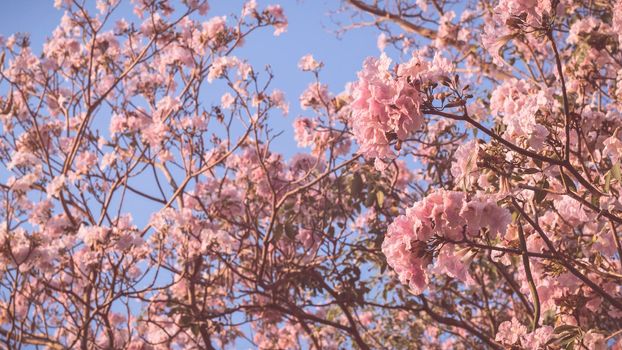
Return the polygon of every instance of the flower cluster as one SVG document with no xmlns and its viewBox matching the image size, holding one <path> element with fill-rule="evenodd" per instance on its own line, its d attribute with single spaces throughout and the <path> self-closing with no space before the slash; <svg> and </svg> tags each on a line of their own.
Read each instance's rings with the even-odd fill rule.
<svg viewBox="0 0 622 350">
<path fill-rule="evenodd" d="M 522 19 L 527 24 L 535 26 L 541 23 L 544 16 L 550 16 L 552 11 L 552 1 L 517 0 L 500 0 L 493 10 L 500 23 L 508 24 L 512 25 L 512 20 Z"/>
<path fill-rule="evenodd" d="M 405 214 L 398 217 L 389 226 L 382 247 L 382 252 L 386 257 L 388 265 L 394 269 L 402 283 L 408 284 L 414 294 L 420 294 L 424 292 L 428 283 L 430 273 L 445 272 L 466 282 L 469 280 L 466 272 L 467 266 L 464 260 L 454 248 L 453 242 L 459 242 L 466 238 L 476 237 L 482 229 L 487 229 L 488 237 L 495 237 L 499 233 L 504 232 L 511 220 L 509 211 L 497 205 L 493 197 L 483 195 L 469 200 L 464 193 L 454 191 L 438 190 L 429 195 L 406 210 Z M 437 260 L 433 261 L 430 243 L 433 238 L 450 244 L 444 244 Z M 433 270 L 428 268 L 429 264 L 437 265 Z"/>
<path fill-rule="evenodd" d="M 492 92 L 491 103 L 492 114 L 500 116 L 503 124 L 507 127 L 505 134 L 507 138 L 521 144 L 525 143 L 529 146 L 535 149 L 540 149 L 549 133 L 546 127 L 537 121 L 538 116 L 546 116 L 550 114 L 553 106 L 555 105 L 551 90 L 534 86 L 524 80 L 510 79 L 499 86 Z"/>
<path fill-rule="evenodd" d="M 372 57 L 366 59 L 363 65 L 363 70 L 358 73 L 358 81 L 352 84 L 350 93 L 353 97 L 351 122 L 354 136 L 360 146 L 360 152 L 368 158 L 376 158 L 376 168 L 383 169 L 386 165 L 383 161 L 394 159 L 395 154 L 390 145 L 398 140 L 405 140 L 422 126 L 424 120 L 421 108 L 426 98 L 421 90 L 421 86 L 425 83 L 437 80 L 441 76 L 449 74 L 452 69 L 451 62 L 437 55 L 432 61 L 426 60 L 421 52 L 415 52 L 411 60 L 396 67 L 392 71 L 390 58 L 383 53 L 379 59 Z"/>
</svg>

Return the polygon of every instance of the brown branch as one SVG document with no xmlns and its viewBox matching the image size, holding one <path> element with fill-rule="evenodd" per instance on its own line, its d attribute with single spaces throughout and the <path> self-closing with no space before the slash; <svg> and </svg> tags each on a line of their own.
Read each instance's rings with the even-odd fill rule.
<svg viewBox="0 0 622 350">
<path fill-rule="evenodd" d="M 366 12 L 379 17 L 385 18 L 394 22 L 407 32 L 415 33 L 424 37 L 428 39 L 434 40 L 437 34 L 436 31 L 415 24 L 411 22 L 405 20 L 400 16 L 381 9 L 377 7 L 369 5 L 362 1 L 358 0 L 347 0 L 350 4 L 359 9 Z"/>
<path fill-rule="evenodd" d="M 601 296 L 618 309 L 622 310 L 622 303 L 606 292 L 599 286 L 579 271 L 558 252 L 555 248 L 552 242 L 536 221 L 530 218 L 514 198 L 511 199 L 514 206 L 520 213 L 523 218 L 536 230 L 547 246 L 549 250 L 559 258 L 559 262 L 570 272 L 584 283 L 595 292 Z"/>
</svg>

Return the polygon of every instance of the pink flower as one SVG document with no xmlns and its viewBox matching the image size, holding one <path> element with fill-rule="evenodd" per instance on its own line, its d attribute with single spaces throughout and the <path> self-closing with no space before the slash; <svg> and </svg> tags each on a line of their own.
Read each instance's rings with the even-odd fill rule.
<svg viewBox="0 0 622 350">
<path fill-rule="evenodd" d="M 516 344 L 519 340 L 521 336 L 527 333 L 527 327 L 521 324 L 515 317 L 510 321 L 506 321 L 500 324 L 498 331 L 496 335 L 495 340 L 504 344 L 511 345 Z"/>
<path fill-rule="evenodd" d="M 615 134 L 605 140 L 603 143 L 604 147 L 602 151 L 603 157 L 609 157 L 614 165 L 618 163 L 622 154 L 622 142 Z"/>
<path fill-rule="evenodd" d="M 11 157 L 11 161 L 7 165 L 7 170 L 11 170 L 17 167 L 30 167 L 39 163 L 38 158 L 32 152 L 24 151 L 19 151 L 14 153 Z"/>
<path fill-rule="evenodd" d="M 498 206 L 494 197 L 488 196 L 479 196 L 467 203 L 465 203 L 461 210 L 460 215 L 468 223 L 467 232 L 473 235 L 483 228 L 488 228 L 490 237 L 495 237 L 500 233 L 504 233 L 511 220 L 511 216 L 508 210 Z"/>
<path fill-rule="evenodd" d="M 500 51 L 507 43 L 510 30 L 504 26 L 500 27 L 495 26 L 491 23 L 487 23 L 484 28 L 484 32 L 482 34 L 482 45 L 488 52 L 492 57 L 495 64 L 502 66 L 505 62 L 501 56 Z"/>
<path fill-rule="evenodd" d="M 590 220 L 582 207 L 582 204 L 569 196 L 565 196 L 560 199 L 554 201 L 554 207 L 558 212 L 561 218 L 573 225 L 579 225 Z"/>
<path fill-rule="evenodd" d="M 278 36 L 283 33 L 287 30 L 288 22 L 283 10 L 280 5 L 270 5 L 266 7 L 265 11 L 272 17 L 273 25 L 275 27 L 274 36 Z"/>
<path fill-rule="evenodd" d="M 527 15 L 526 20 L 527 24 L 535 26 L 540 22 L 545 11 L 551 13 L 551 1 L 524 0 L 500 0 L 497 5 L 493 10 L 497 23 L 506 24 L 509 19 L 519 16 L 523 14 Z"/>
<path fill-rule="evenodd" d="M 61 189 L 65 186 L 66 179 L 66 175 L 60 175 L 56 177 L 47 185 L 46 190 L 49 199 L 50 197 L 56 196 L 60 193 Z"/>
<path fill-rule="evenodd" d="M 371 312 L 363 312 L 359 317 L 359 319 L 362 325 L 365 326 L 369 326 L 373 321 L 374 323 L 374 314 Z"/>
<path fill-rule="evenodd" d="M 455 191 L 437 190 L 429 195 L 406 210 L 406 214 L 398 217 L 389 225 L 382 247 L 382 251 L 386 258 L 388 265 L 394 269 L 402 283 L 409 285 L 414 294 L 421 294 L 426 289 L 429 274 L 449 275 L 470 284 L 471 279 L 468 274 L 469 256 L 456 255 L 451 244 L 446 245 L 441 251 L 437 259 L 433 262 L 428 240 L 434 236 L 445 238 L 457 241 L 462 239 L 464 231 L 474 236 L 479 233 L 482 228 L 488 228 L 492 234 L 504 231 L 511 220 L 509 211 L 498 206 L 493 198 L 485 196 L 477 197 L 468 202 L 464 193 Z M 431 263 L 433 268 L 427 268 Z"/>
<path fill-rule="evenodd" d="M 226 16 L 217 16 L 202 24 L 204 33 L 210 41 L 216 39 L 219 34 L 227 31 L 226 22 Z"/>
<path fill-rule="evenodd" d="M 209 5 L 207 1 L 205 0 L 187 0 L 186 3 L 189 8 L 198 10 L 199 14 L 199 15 L 203 16 L 206 15 L 209 10 Z"/>
<path fill-rule="evenodd" d="M 451 171 L 452 174 L 455 178 L 458 184 L 464 185 L 464 188 L 469 189 L 473 183 L 477 178 L 478 141 L 477 139 L 473 139 L 459 146 L 454 155 L 454 162 L 452 162 Z"/>
<path fill-rule="evenodd" d="M 579 44 L 582 35 L 588 34 L 594 31 L 601 33 L 610 32 L 610 27 L 598 19 L 590 16 L 590 17 L 581 18 L 574 22 L 571 27 L 568 35 L 565 41 L 570 44 Z"/>
<path fill-rule="evenodd" d="M 275 107 L 280 109 L 283 113 L 283 115 L 287 115 L 289 111 L 289 105 L 286 100 L 283 91 L 276 89 L 270 95 L 270 100 L 271 102 Z"/>
<path fill-rule="evenodd" d="M 230 109 L 233 104 L 235 101 L 235 97 L 231 94 L 227 92 L 228 93 L 223 94 L 221 98 L 221 107 L 225 109 Z"/>
<path fill-rule="evenodd" d="M 388 41 L 387 35 L 384 33 L 382 33 L 378 36 L 377 41 L 377 45 L 378 49 L 383 53 L 387 45 Z"/>
<path fill-rule="evenodd" d="M 113 114 L 110 123 L 109 129 L 111 134 L 117 134 L 129 132 L 135 132 L 139 130 L 145 126 L 149 123 L 149 119 L 141 113 L 140 117 L 134 114 L 130 115 L 125 115 Z"/>
<path fill-rule="evenodd" d="M 469 284 L 474 282 L 468 271 L 468 265 L 464 258 L 468 260 L 469 256 L 460 256 L 460 252 L 456 251 L 456 247 L 452 244 L 448 244 L 443 246 L 439 254 L 435 263 L 434 273 L 441 275 L 447 275 Z"/>
<path fill-rule="evenodd" d="M 317 109 L 321 109 L 330 103 L 332 97 L 329 92 L 327 85 L 317 82 L 313 83 L 310 83 L 307 88 L 300 96 L 300 105 L 302 109 L 306 109 L 310 108 Z"/>
<path fill-rule="evenodd" d="M 238 58 L 233 56 L 220 56 L 213 60 L 211 67 L 210 67 L 207 78 L 210 83 L 217 78 L 223 77 L 226 72 L 226 69 L 231 68 L 238 65 L 240 62 Z"/>
<path fill-rule="evenodd" d="M 390 147 L 393 142 L 406 139 L 420 128 L 424 121 L 419 107 L 423 102 L 423 96 L 417 86 L 423 81 L 435 80 L 453 68 L 450 62 L 437 55 L 432 62 L 425 61 L 419 52 L 415 52 L 411 60 L 399 66 L 395 75 L 390 69 L 391 59 L 383 53 L 379 59 L 370 57 L 366 59 L 363 65 L 363 70 L 358 73 L 358 81 L 352 84 L 351 90 L 353 101 L 351 105 L 352 111 L 352 126 L 354 137 L 359 144 L 361 153 L 368 158 L 376 158 L 377 168 L 382 168 L 382 162 L 394 159 L 396 155 Z"/>
<path fill-rule="evenodd" d="M 506 81 L 492 92 L 492 96 L 490 100 L 491 108 L 492 113 L 500 116 L 503 122 L 507 127 L 504 134 L 507 138 L 520 143 L 525 143 L 539 151 L 550 132 L 534 118 L 540 112 L 544 112 L 549 113 L 553 107 L 552 91 L 534 86 L 524 80 L 511 79 Z"/>
<path fill-rule="evenodd" d="M 619 41 L 622 42 L 622 0 L 617 0 L 613 8 L 613 18 L 612 20 L 613 32 L 618 34 Z"/>
<path fill-rule="evenodd" d="M 427 265 L 423 252 L 420 253 L 422 246 L 417 239 L 414 229 L 414 222 L 406 216 L 403 215 L 396 218 L 389 227 L 382 245 L 382 251 L 387 260 L 387 264 L 392 268 L 398 276 L 400 282 L 409 286 L 414 294 L 420 294 L 424 292 L 428 282 L 428 277 L 423 268 Z"/>
<path fill-rule="evenodd" d="M 307 54 L 300 59 L 298 63 L 298 68 L 302 70 L 303 71 L 314 71 L 321 67 L 323 64 L 320 62 L 316 61 L 312 55 L 311 54 Z"/>
<path fill-rule="evenodd" d="M 308 250 L 315 246 L 319 245 L 320 241 L 319 242 L 319 237 L 316 237 L 312 230 L 303 228 L 304 229 L 300 229 L 296 237 L 301 243 L 304 249 Z"/>
<path fill-rule="evenodd" d="M 549 340 L 553 334 L 553 328 L 549 326 L 541 326 L 533 332 L 526 334 L 521 337 L 521 344 L 524 348 L 529 349 L 539 349 L 545 345 Z"/>
<path fill-rule="evenodd" d="M 257 5 L 256 0 L 249 0 L 244 3 L 242 11 L 242 17 L 245 17 L 250 15 L 256 11 L 257 7 Z"/>
<path fill-rule="evenodd" d="M 98 158 L 94 153 L 90 152 L 81 152 L 76 158 L 75 164 L 77 173 L 83 174 L 88 172 L 90 168 L 97 164 Z"/>
<path fill-rule="evenodd" d="M 307 147 L 312 145 L 314 141 L 315 136 L 314 138 L 316 123 L 308 118 L 297 118 L 294 122 L 293 126 L 294 128 L 294 137 L 300 147 Z"/>
<path fill-rule="evenodd" d="M 455 18 L 456 14 L 454 11 L 448 11 L 443 14 L 439 20 L 440 24 L 435 42 L 435 46 L 439 48 L 445 46 L 446 41 L 454 38 L 456 33 L 455 27 L 452 23 L 452 20 Z"/>
<path fill-rule="evenodd" d="M 78 232 L 78 236 L 87 246 L 91 247 L 98 243 L 104 243 L 107 237 L 109 230 L 103 227 L 95 226 L 81 226 Z"/>
<path fill-rule="evenodd" d="M 352 89 L 354 100 L 352 104 L 352 121 L 354 135 L 361 147 L 361 152 L 368 158 L 392 159 L 395 155 L 388 145 L 396 139 L 404 139 L 412 132 L 419 128 L 423 120 L 418 108 L 422 100 L 421 93 L 404 81 L 393 78 L 389 70 L 391 61 L 384 53 L 380 59 L 372 58 L 365 59 L 363 70 L 358 73 L 359 80 L 353 84 Z"/>
<path fill-rule="evenodd" d="M 158 118 L 154 120 L 141 131 L 143 141 L 144 141 L 152 147 L 160 145 L 164 140 L 166 136 L 169 129 L 168 125 Z"/>
<path fill-rule="evenodd" d="M 588 350 L 606 350 L 607 346 L 604 335 L 596 332 L 594 330 L 590 330 L 585 334 L 583 338 L 583 342 L 586 346 Z"/>
</svg>

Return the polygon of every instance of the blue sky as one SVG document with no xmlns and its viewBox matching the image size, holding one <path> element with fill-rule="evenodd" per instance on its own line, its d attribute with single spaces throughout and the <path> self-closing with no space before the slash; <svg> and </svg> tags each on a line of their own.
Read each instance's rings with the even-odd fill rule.
<svg viewBox="0 0 622 350">
<path fill-rule="evenodd" d="M 333 0 L 257 0 L 260 8 L 273 3 L 280 3 L 284 8 L 289 21 L 288 31 L 277 38 L 270 27 L 253 34 L 241 50 L 236 51 L 236 55 L 247 60 L 258 70 L 269 64 L 275 74 L 275 78 L 271 86 L 285 92 L 290 104 L 290 113 L 287 118 L 277 117 L 271 118 L 272 127 L 277 131 L 285 131 L 275 144 L 275 150 L 283 153 L 288 157 L 303 150 L 297 148 L 293 140 L 292 123 L 295 117 L 306 114 L 299 107 L 298 97 L 312 80 L 312 75 L 298 70 L 297 63 L 300 57 L 309 53 L 325 63 L 321 78 L 334 94 L 341 92 L 345 84 L 356 79 L 356 73 L 360 68 L 365 57 L 380 54 L 376 46 L 377 31 L 371 28 L 358 29 L 347 33 L 340 39 L 334 34 L 337 27 L 333 22 L 330 12 L 338 9 L 341 2 Z M 58 23 L 63 13 L 53 7 L 53 0 L 3 0 L 0 15 L 0 35 L 7 37 L 16 32 L 27 32 L 31 34 L 32 49 L 40 54 L 43 43 Z M 210 0 L 211 9 L 205 18 L 233 13 L 238 14 L 244 1 L 240 0 Z M 122 17 L 134 18 L 129 6 L 121 6 Z M 220 93 L 216 96 L 209 96 L 213 101 L 220 98 Z"/>
<path fill-rule="evenodd" d="M 297 66 L 301 56 L 311 53 L 325 64 L 321 77 L 322 82 L 327 83 L 332 93 L 337 94 L 344 90 L 345 83 L 356 80 L 356 72 L 360 69 L 365 58 L 372 55 L 377 57 L 380 53 L 376 45 L 378 32 L 372 28 L 364 28 L 345 33 L 340 39 L 335 32 L 338 28 L 330 14 L 339 8 L 341 1 L 329 0 L 257 0 L 260 9 L 275 2 L 283 6 L 289 22 L 287 32 L 277 37 L 273 35 L 273 28 L 265 28 L 252 34 L 241 49 L 235 51 L 235 55 L 249 61 L 257 71 L 263 71 L 263 67 L 269 64 L 275 76 L 270 88 L 284 91 L 290 104 L 290 114 L 286 117 L 281 116 L 279 111 L 275 111 L 269 121 L 274 134 L 284 132 L 272 144 L 272 150 L 283 154 L 288 158 L 299 152 L 308 152 L 309 150 L 298 148 L 294 139 L 292 124 L 297 116 L 311 116 L 312 111 L 304 111 L 300 109 L 298 97 L 314 79 L 311 73 L 300 71 Z M 58 24 L 64 12 L 53 7 L 53 0 L 0 0 L 2 8 L 0 12 L 0 35 L 6 37 L 17 32 L 30 32 L 31 46 L 35 54 L 40 54 L 44 43 Z M 210 10 L 203 20 L 213 17 L 240 13 L 244 0 L 210 0 Z M 141 206 L 141 210 L 130 210 L 137 225 L 146 224 L 150 213 L 158 208 L 157 202 L 146 206 Z M 223 90 L 217 83 L 203 91 L 206 106 L 220 100 Z M 124 17 L 135 20 L 129 0 L 121 0 L 125 3 L 118 9 L 117 18 Z M 107 130 L 108 121 L 103 113 L 98 119 L 99 127 Z M 150 181 L 136 186 L 140 189 L 147 190 L 154 187 Z M 133 203 L 133 199 L 128 198 L 128 203 Z"/>
</svg>

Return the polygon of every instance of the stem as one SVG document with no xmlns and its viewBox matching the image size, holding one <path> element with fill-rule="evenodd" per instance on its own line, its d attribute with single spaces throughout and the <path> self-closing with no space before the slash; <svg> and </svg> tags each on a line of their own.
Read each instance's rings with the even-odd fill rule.
<svg viewBox="0 0 622 350">
<path fill-rule="evenodd" d="M 449 317 L 445 317 L 437 313 L 429 306 L 425 297 L 421 295 L 422 305 L 425 312 L 434 320 L 440 323 L 464 329 L 474 335 L 481 340 L 494 349 L 504 349 L 501 345 L 475 328 L 469 325 L 464 322 L 459 321 Z"/>
<path fill-rule="evenodd" d="M 552 45 L 553 51 L 554 51 L 557 70 L 561 82 L 562 90 L 563 104 L 565 119 L 565 137 L 564 158 L 567 163 L 570 159 L 570 127 L 571 121 L 570 116 L 569 105 L 566 88 L 565 81 L 562 70 L 562 65 L 559 53 L 554 39 L 551 30 L 547 35 Z"/>
<path fill-rule="evenodd" d="M 522 259 L 523 263 L 525 272 L 529 285 L 533 300 L 533 312 L 532 327 L 532 331 L 535 331 L 538 327 L 540 316 L 540 303 L 539 298 L 534 280 L 531 272 L 530 265 L 529 256 L 526 254 L 527 250 L 526 242 L 522 226 L 518 221 L 518 231 L 520 242 L 522 252 L 523 250 Z"/>
<path fill-rule="evenodd" d="M 517 201 L 513 198 L 512 199 L 513 204 L 520 213 L 523 218 L 535 229 L 544 241 L 551 252 L 558 257 L 561 264 L 570 272 L 594 291 L 605 299 L 618 309 L 622 311 L 622 303 L 606 292 L 600 287 L 579 271 L 560 254 L 555 248 L 552 242 L 544 232 L 537 222 L 536 222 L 529 217 L 519 205 Z"/>
</svg>

